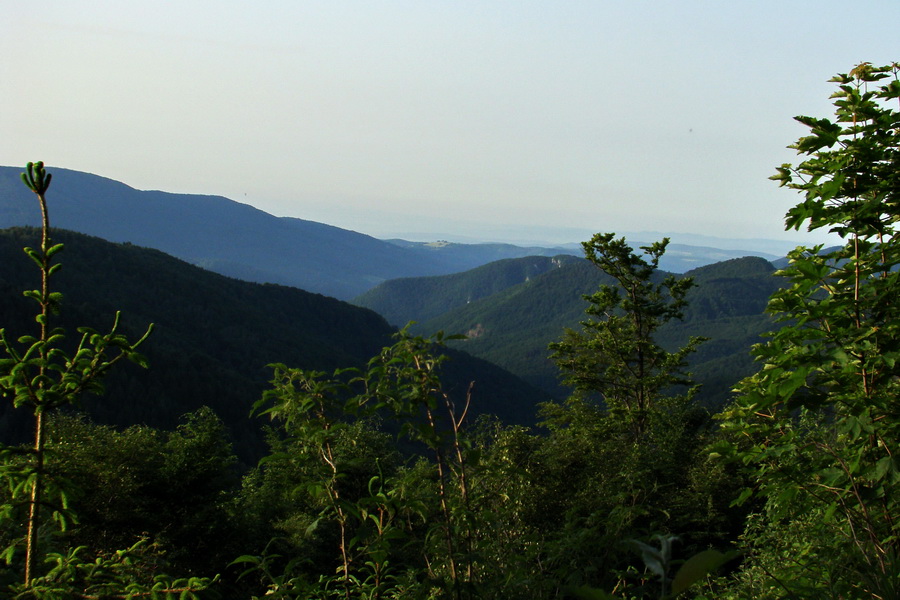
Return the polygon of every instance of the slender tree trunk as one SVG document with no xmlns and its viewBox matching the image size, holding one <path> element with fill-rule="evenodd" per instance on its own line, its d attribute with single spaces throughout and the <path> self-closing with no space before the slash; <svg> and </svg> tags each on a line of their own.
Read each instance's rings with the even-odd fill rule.
<svg viewBox="0 0 900 600">
<path fill-rule="evenodd" d="M 36 569 L 37 555 L 39 508 L 42 501 L 44 460 L 44 427 L 43 412 L 38 412 L 35 417 L 35 439 L 34 443 L 35 465 L 35 475 L 31 491 L 29 514 L 27 526 L 25 573 L 24 577 L 26 585 L 30 583 L 33 578 Z"/>
<path fill-rule="evenodd" d="M 35 407 L 35 431 L 33 448 L 35 465 L 35 472 L 31 490 L 26 539 L 26 555 L 24 580 L 26 585 L 30 584 L 35 575 L 37 559 L 38 532 L 43 488 L 45 431 L 43 410 L 39 390 L 44 387 L 43 378 L 47 361 L 46 347 L 40 349 L 41 361 L 39 369 L 40 381 L 38 390 L 32 390 Z M 48 211 L 43 193 L 38 194 L 42 217 L 41 262 L 42 262 L 40 340 L 46 342 L 48 334 L 48 319 L 50 315 L 49 282 L 50 259 L 48 253 L 50 242 L 49 234 L 50 228 Z"/>
</svg>

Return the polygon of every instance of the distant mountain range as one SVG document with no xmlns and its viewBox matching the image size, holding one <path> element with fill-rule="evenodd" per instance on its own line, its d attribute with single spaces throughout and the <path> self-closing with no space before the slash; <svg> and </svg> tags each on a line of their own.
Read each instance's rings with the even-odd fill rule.
<svg viewBox="0 0 900 600">
<path fill-rule="evenodd" d="M 156 191 L 140 191 L 119 182 L 95 175 L 49 166 L 54 176 L 49 198 L 54 226 L 93 235 L 114 242 L 130 242 L 139 246 L 152 247 L 217 273 L 249 281 L 287 285 L 348 300 L 390 279 L 457 273 L 501 259 L 531 256 L 582 255 L 578 243 L 549 248 L 506 244 L 469 244 L 376 239 L 367 235 L 301 219 L 274 216 L 253 207 L 218 196 L 178 194 Z M 40 219 L 35 201 L 19 179 L 20 167 L 0 167 L 0 228 L 38 225 Z M 777 256 L 753 251 L 672 244 L 661 266 L 675 273 L 738 256 L 756 255 L 771 259 Z"/>
<path fill-rule="evenodd" d="M 543 246 L 519 246 L 508 244 L 462 244 L 445 241 L 429 242 L 412 242 L 404 240 L 392 239 L 387 241 L 439 261 L 451 263 L 455 272 L 474 268 L 498 260 L 538 256 L 551 257 L 564 255 L 583 257 L 583 250 L 580 242 L 547 247 Z M 708 246 L 698 246 L 679 243 L 670 243 L 665 254 L 660 261 L 660 268 L 673 273 L 682 273 L 698 267 L 735 258 L 753 256 L 775 261 L 783 255 L 739 248 L 725 249 Z M 644 237 L 648 234 L 622 234 L 633 247 L 648 245 L 665 237 L 662 233 L 654 238 Z M 725 245 L 734 245 L 728 240 L 718 240 Z M 695 236 L 699 239 L 703 236 Z"/>
</svg>

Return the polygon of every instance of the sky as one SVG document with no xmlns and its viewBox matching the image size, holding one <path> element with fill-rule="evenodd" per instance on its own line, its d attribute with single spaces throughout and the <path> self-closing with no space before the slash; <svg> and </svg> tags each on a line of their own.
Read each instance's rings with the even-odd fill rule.
<svg viewBox="0 0 900 600">
<path fill-rule="evenodd" d="M 98 0 L 0 1 L 0 165 L 19 166 L 31 161 L 103 175 L 139 189 L 222 195 L 274 214 L 318 221 L 384 238 L 578 242 L 587 231 L 641 231 L 816 242 L 818 237 L 784 232 L 783 214 L 801 198 L 767 179 L 777 166 L 798 158 L 787 146 L 805 133 L 793 115 L 831 116 L 831 77 L 864 61 L 879 65 L 900 60 L 900 0 L 810 1 L 709 1 L 455 0 L 378 1 Z"/>
</svg>

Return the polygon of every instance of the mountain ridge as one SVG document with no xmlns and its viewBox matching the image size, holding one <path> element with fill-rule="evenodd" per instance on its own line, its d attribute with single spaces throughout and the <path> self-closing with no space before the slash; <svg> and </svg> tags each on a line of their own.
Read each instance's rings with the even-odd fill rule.
<svg viewBox="0 0 900 600">
<path fill-rule="evenodd" d="M 436 274 L 446 272 L 440 265 L 430 264 L 396 246 L 366 235 L 303 219 L 276 217 L 254 207 L 219 196 L 135 190 L 126 184 L 102 177 L 61 168 L 47 168 L 54 176 L 50 201 L 53 225 L 116 242 L 130 242 L 141 246 L 155 248 L 192 263 L 216 268 L 222 275 L 235 276 L 260 273 L 261 283 L 278 283 L 347 299 L 381 281 L 410 274 Z M 0 227 L 39 225 L 40 216 L 28 190 L 20 182 L 17 169 L 0 166 Z"/>
<path fill-rule="evenodd" d="M 287 285 L 348 300 L 384 282 L 396 278 L 441 275 L 464 271 L 500 259 L 536 255 L 551 256 L 561 254 L 582 255 L 577 243 L 546 248 L 498 243 L 466 244 L 380 240 L 368 235 L 294 217 L 277 217 L 252 206 L 222 196 L 138 190 L 126 184 L 102 176 L 56 167 L 47 167 L 55 177 L 50 199 L 54 225 L 116 242 L 128 242 L 157 249 L 207 269 L 249 281 Z M 41 217 L 19 177 L 20 168 L 0 166 L 0 227 L 37 226 Z M 754 252 L 712 249 L 673 244 L 661 267 L 678 272 L 703 264 Z"/>
</svg>

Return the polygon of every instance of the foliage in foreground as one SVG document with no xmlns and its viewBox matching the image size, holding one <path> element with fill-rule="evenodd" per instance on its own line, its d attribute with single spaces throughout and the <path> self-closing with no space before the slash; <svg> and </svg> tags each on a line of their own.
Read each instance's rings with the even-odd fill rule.
<svg viewBox="0 0 900 600">
<path fill-rule="evenodd" d="M 752 483 L 741 497 L 757 496 L 765 503 L 763 511 L 748 523 L 743 542 L 750 556 L 737 578 L 736 594 L 757 597 L 897 598 L 900 594 L 900 418 L 900 303 L 900 238 L 897 234 L 900 197 L 900 64 L 879 68 L 863 63 L 848 74 L 835 76 L 835 120 L 797 117 L 811 132 L 791 147 L 806 157 L 799 165 L 782 165 L 773 179 L 804 194 L 804 201 L 789 211 L 786 222 L 790 228 L 825 229 L 840 236 L 845 244 L 830 253 L 820 247 L 799 248 L 790 254 L 790 265 L 781 272 L 791 285 L 772 296 L 768 310 L 779 317 L 783 326 L 754 351 L 763 368 L 743 383 L 740 398 L 722 416 L 722 430 L 731 440 L 716 449 L 746 467 Z"/>
<path fill-rule="evenodd" d="M 574 363 L 586 382 L 570 403 L 543 407 L 545 436 L 487 421 L 465 426 L 472 390 L 464 398 L 452 398 L 441 385 L 442 336 L 427 339 L 400 332 L 396 343 L 371 360 L 366 370 L 338 371 L 330 375 L 276 365 L 272 389 L 256 406 L 280 426 L 273 453 L 253 476 L 248 498 L 283 507 L 277 522 L 286 535 L 265 553 L 241 556 L 236 562 L 265 584 L 267 597 L 350 598 L 550 598 L 620 589 L 634 596 L 688 587 L 724 560 L 725 554 L 702 553 L 710 543 L 723 543 L 736 529 L 719 483 L 709 477 L 709 465 L 699 466 L 707 434 L 705 413 L 691 402 L 690 394 L 670 395 L 672 385 L 689 383 L 682 371 L 684 358 L 700 340 L 678 353 L 665 353 L 651 337 L 658 323 L 678 316 L 689 281 L 668 280 L 661 286 L 651 281 L 665 244 L 652 247 L 650 263 L 610 236 L 590 246 L 599 268 L 627 270 L 621 281 L 631 296 L 614 307 L 625 316 L 605 317 L 596 299 L 618 297 L 610 287 L 589 298 L 587 331 L 606 325 L 611 331 L 596 337 L 570 332 L 559 356 L 593 357 L 591 364 Z M 643 369 L 647 379 L 634 375 L 619 387 L 595 385 L 590 371 L 601 362 L 621 371 Z M 421 457 L 403 464 L 374 424 L 379 421 L 397 426 L 399 437 Z M 654 536 L 667 542 L 665 564 L 645 572 L 641 565 L 649 547 L 636 539 Z M 674 559 L 675 531 L 684 531 L 678 553 L 697 556 L 672 580 L 679 561 Z M 635 340 L 630 344 L 612 344 L 614 334 Z"/>
<path fill-rule="evenodd" d="M 386 598 L 848 598 L 900 597 L 898 394 L 900 247 L 895 235 L 900 174 L 900 66 L 877 68 L 864 64 L 836 79 L 836 121 L 799 117 L 812 131 L 794 146 L 807 160 L 778 169 L 781 183 L 805 193 L 805 200 L 788 213 L 788 227 L 827 228 L 845 239 L 840 250 L 797 249 L 783 274 L 790 283 L 769 304 L 783 326 L 755 350 L 762 370 L 742 383 L 738 400 L 721 415 L 718 432 L 694 403 L 683 361 L 700 340 L 670 354 L 658 346 L 653 334 L 661 323 L 680 316 L 689 280 L 655 280 L 655 268 L 666 242 L 645 248 L 643 257 L 609 233 L 584 244 L 589 259 L 619 283 L 591 295 L 582 332 L 567 332 L 552 350 L 574 392 L 569 402 L 542 406 L 542 435 L 486 419 L 468 422 L 475 387 L 457 397 L 443 388 L 443 337 L 421 338 L 403 331 L 362 369 L 326 373 L 275 365 L 272 386 L 254 409 L 271 419 L 270 455 L 239 482 L 221 424 L 208 410 L 192 414 L 175 433 L 137 427 L 120 432 L 52 411 L 98 386 L 101 375 L 122 358 L 141 360 L 134 345 L 112 330 L 107 336 L 86 329 L 75 352 L 62 352 L 63 333 L 48 326 L 60 301 L 47 284 L 56 269 L 46 213 L 42 249 L 26 251 L 42 273 L 42 289 L 25 293 L 39 302 L 38 334 L 13 341 L 3 332 L 0 383 L 5 396 L 32 408 L 38 428 L 32 448 L 2 447 L 2 474 L 7 485 L 0 507 L 0 538 L 7 546 L 1 582 L 15 598 Z M 38 162 L 25 179 L 43 204 L 49 179 Z M 708 577 L 736 556 L 735 542 L 743 558 L 726 577 Z M 225 569 L 223 581 L 195 575 Z M 188 577 L 166 576 L 174 568 Z"/>
</svg>

